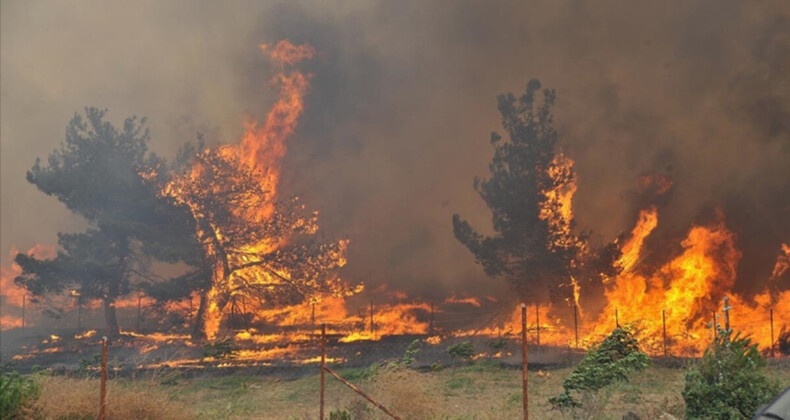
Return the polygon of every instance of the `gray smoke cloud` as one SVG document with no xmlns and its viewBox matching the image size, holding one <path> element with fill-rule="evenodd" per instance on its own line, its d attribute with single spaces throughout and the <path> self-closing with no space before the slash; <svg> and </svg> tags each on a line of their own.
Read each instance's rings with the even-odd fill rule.
<svg viewBox="0 0 790 420">
<path fill-rule="evenodd" d="M 598 244 L 632 228 L 642 201 L 635 192 L 639 175 L 656 172 L 674 179 L 674 190 L 661 200 L 658 231 L 650 240 L 655 250 L 647 263 L 664 261 L 693 223 L 705 223 L 721 208 L 744 254 L 738 281 L 740 289 L 752 290 L 767 279 L 782 242 L 790 241 L 790 7 L 783 1 L 743 2 L 733 0 L 638 2 L 568 0 L 564 1 L 314 2 L 143 2 L 130 6 L 93 2 L 2 2 L 2 254 L 4 259 L 11 245 L 24 249 L 38 242 L 54 242 L 56 231 L 79 229 L 80 221 L 24 181 L 24 170 L 62 141 L 65 122 L 85 105 L 107 107 L 116 121 L 130 114 L 147 115 L 153 134 L 152 147 L 165 157 L 200 131 L 211 141 L 233 142 L 241 135 L 243 115 L 264 116 L 276 93 L 265 84 L 272 72 L 256 46 L 283 38 L 314 45 L 319 55 L 302 67 L 315 75 L 298 131 L 289 141 L 283 176 L 284 192 L 301 195 L 308 206 L 321 211 L 325 235 L 352 239 L 346 278 L 429 296 L 450 294 L 505 294 L 505 284 L 487 280 L 469 252 L 453 238 L 450 217 L 456 212 L 485 230 L 491 215 L 471 187 L 473 176 L 486 176 L 491 155 L 489 132 L 500 129 L 494 96 L 509 91 L 519 93 L 533 76 L 558 93 L 555 115 L 563 151 L 575 161 L 580 184 L 574 205 L 579 229 L 592 230 Z"/>
</svg>

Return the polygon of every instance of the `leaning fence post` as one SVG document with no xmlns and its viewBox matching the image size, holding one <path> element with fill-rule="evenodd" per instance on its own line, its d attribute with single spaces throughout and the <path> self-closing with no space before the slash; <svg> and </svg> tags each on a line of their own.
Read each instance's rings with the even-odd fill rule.
<svg viewBox="0 0 790 420">
<path fill-rule="evenodd" d="M 326 350 L 325 346 L 326 340 L 326 324 L 322 322 L 321 333 L 321 340 L 320 344 L 321 352 L 320 382 L 320 401 L 319 420 L 324 420 L 324 413 L 325 391 L 325 360 Z"/>
<path fill-rule="evenodd" d="M 330 368 L 326 367 L 324 370 L 344 384 L 380 409 L 395 420 L 401 420 L 401 418 L 397 415 L 375 400 L 359 388 L 352 383 L 345 379 L 336 372 Z"/>
<path fill-rule="evenodd" d="M 523 411 L 524 420 L 528 420 L 528 378 L 527 371 L 528 365 L 527 342 L 527 317 L 526 304 L 522 303 L 521 307 L 522 317 L 522 365 Z"/>
<path fill-rule="evenodd" d="M 107 371 L 108 345 L 108 339 L 104 335 L 102 343 L 101 377 L 100 382 L 100 403 L 98 420 L 106 420 L 106 393 Z"/>
<path fill-rule="evenodd" d="M 662 309 L 662 313 L 663 333 L 663 349 L 664 357 L 667 357 L 667 346 L 666 327 L 666 323 L 665 310 Z"/>
</svg>

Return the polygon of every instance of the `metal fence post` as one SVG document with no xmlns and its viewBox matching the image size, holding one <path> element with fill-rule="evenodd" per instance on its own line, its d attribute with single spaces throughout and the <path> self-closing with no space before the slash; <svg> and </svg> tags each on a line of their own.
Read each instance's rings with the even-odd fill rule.
<svg viewBox="0 0 790 420">
<path fill-rule="evenodd" d="M 527 370 L 528 366 L 527 343 L 527 317 L 526 304 L 522 304 L 521 308 L 522 316 L 522 379 L 523 401 L 523 416 L 525 420 L 528 420 L 528 379 Z"/>
<path fill-rule="evenodd" d="M 102 343 L 101 377 L 100 382 L 100 403 L 98 420 L 106 420 L 106 394 L 107 372 L 108 344 L 108 339 L 104 335 Z"/>
<path fill-rule="evenodd" d="M 326 342 L 326 324 L 322 322 L 321 333 L 321 341 L 320 345 L 321 349 L 321 356 L 320 379 L 320 401 L 319 420 L 324 420 L 325 387 L 325 362 L 326 350 L 325 346 Z"/>
</svg>

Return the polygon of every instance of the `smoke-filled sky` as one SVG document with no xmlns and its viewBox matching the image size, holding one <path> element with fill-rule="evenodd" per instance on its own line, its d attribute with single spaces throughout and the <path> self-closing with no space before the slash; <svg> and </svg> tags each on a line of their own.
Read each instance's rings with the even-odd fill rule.
<svg viewBox="0 0 790 420">
<path fill-rule="evenodd" d="M 347 279 L 425 294 L 502 293 L 505 284 L 487 280 L 469 252 L 452 237 L 451 215 L 457 213 L 485 231 L 491 216 L 471 186 L 474 176 L 486 176 L 492 152 L 489 131 L 500 130 L 495 97 L 502 92 L 520 93 L 533 77 L 557 91 L 555 118 L 563 151 L 576 162 L 579 188 L 574 204 L 578 228 L 591 231 L 600 244 L 631 228 L 645 199 L 635 191 L 640 174 L 657 173 L 671 177 L 676 185 L 659 207 L 659 229 L 651 240 L 675 245 L 654 247 L 656 260 L 674 249 L 692 223 L 704 223 L 721 209 L 744 254 L 738 281 L 742 289 L 767 279 L 782 242 L 790 242 L 790 3 L 783 1 L 744 2 L 735 0 L 637 2 L 613 1 L 342 1 L 221 2 L 145 1 L 136 2 L 3 0 L 0 27 L 2 233 L 0 253 L 6 265 L 9 251 L 57 241 L 55 232 L 81 230 L 85 225 L 54 199 L 39 192 L 23 178 L 37 156 L 44 158 L 63 140 L 66 122 L 86 105 L 110 109 L 109 118 L 119 125 L 129 115 L 147 116 L 152 135 L 151 148 L 166 158 L 200 131 L 211 142 L 236 142 L 243 130 L 244 114 L 263 117 L 277 94 L 266 82 L 273 73 L 257 45 L 287 38 L 296 43 L 310 42 L 319 54 L 302 68 L 315 75 L 298 130 L 288 142 L 282 192 L 301 195 L 308 207 L 320 210 L 326 236 L 351 238 Z"/>
</svg>

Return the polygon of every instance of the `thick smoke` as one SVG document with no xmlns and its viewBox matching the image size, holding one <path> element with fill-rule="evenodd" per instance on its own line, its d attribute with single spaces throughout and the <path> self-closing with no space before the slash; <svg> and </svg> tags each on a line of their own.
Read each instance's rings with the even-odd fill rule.
<svg viewBox="0 0 790 420">
<path fill-rule="evenodd" d="M 533 76 L 558 92 L 555 116 L 564 153 L 575 160 L 580 183 L 574 207 L 579 229 L 591 230 L 600 244 L 631 228 L 645 199 L 637 190 L 640 175 L 657 173 L 673 179 L 674 189 L 659 201 L 659 227 L 648 244 L 653 250 L 646 263 L 663 263 L 693 223 L 705 223 L 722 211 L 743 252 L 737 287 L 751 291 L 768 278 L 781 244 L 790 240 L 790 6 L 785 2 L 696 1 L 642 2 L 545 1 L 350 2 L 208 3 L 145 3 L 132 8 L 95 2 L 81 4 L 4 2 L 2 13 L 2 123 L 3 250 L 53 240 L 56 231 L 75 224 L 56 203 L 25 183 L 23 173 L 37 156 L 44 156 L 61 141 L 66 120 L 84 105 L 106 106 L 117 120 L 133 112 L 148 116 L 154 135 L 152 146 L 166 156 L 200 130 L 212 141 L 234 142 L 241 131 L 242 113 L 263 117 L 275 93 L 264 83 L 270 72 L 256 45 L 284 38 L 314 44 L 319 55 L 304 67 L 315 75 L 306 110 L 286 157 L 282 192 L 302 195 L 308 206 L 321 211 L 325 234 L 351 238 L 346 278 L 424 295 L 462 294 L 504 294 L 505 284 L 487 280 L 466 249 L 454 239 L 449 217 L 456 212 L 483 229 L 491 216 L 472 188 L 473 176 L 486 176 L 491 155 L 488 132 L 500 129 L 494 96 L 506 91 L 520 92 Z"/>
</svg>

